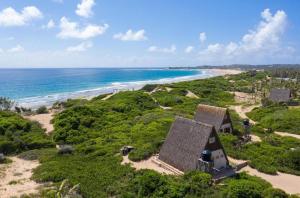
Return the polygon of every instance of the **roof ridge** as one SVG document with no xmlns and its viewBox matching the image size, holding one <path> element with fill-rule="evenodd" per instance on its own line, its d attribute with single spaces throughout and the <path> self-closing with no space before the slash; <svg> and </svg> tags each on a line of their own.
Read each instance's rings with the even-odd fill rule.
<svg viewBox="0 0 300 198">
<path fill-rule="evenodd" d="M 202 122 L 187 118 L 179 116 L 176 116 L 176 119 L 181 119 L 193 122 L 194 123 L 205 126 L 212 128 L 214 128 L 214 126 L 210 124 Z"/>
<path fill-rule="evenodd" d="M 205 107 L 219 109 L 225 110 L 229 109 L 225 107 L 211 106 L 213 105 L 202 104 L 198 104 L 197 108 L 198 107 L 202 106 Z"/>
</svg>

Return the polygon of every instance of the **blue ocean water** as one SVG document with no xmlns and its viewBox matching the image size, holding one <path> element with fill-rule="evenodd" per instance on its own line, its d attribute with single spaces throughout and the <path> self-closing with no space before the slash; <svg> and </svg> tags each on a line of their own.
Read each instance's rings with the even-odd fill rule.
<svg viewBox="0 0 300 198">
<path fill-rule="evenodd" d="M 108 93 L 114 90 L 131 89 L 137 89 L 148 83 L 158 83 L 171 82 L 194 78 L 205 77 L 206 73 L 199 70 L 182 70 L 160 69 L 108 69 L 100 68 L 64 69 L 61 68 L 57 69 L 0 69 L 0 96 L 8 97 L 26 106 L 46 104 L 50 104 L 57 100 L 63 100 L 67 98 L 71 98 L 89 96 L 94 96 L 103 93 Z"/>
</svg>

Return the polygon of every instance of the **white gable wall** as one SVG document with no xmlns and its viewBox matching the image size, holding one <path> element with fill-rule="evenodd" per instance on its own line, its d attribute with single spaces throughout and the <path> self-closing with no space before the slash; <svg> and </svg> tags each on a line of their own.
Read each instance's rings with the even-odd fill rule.
<svg viewBox="0 0 300 198">
<path fill-rule="evenodd" d="M 227 159 L 226 161 L 225 155 L 222 149 L 217 149 L 219 150 L 212 151 L 212 159 L 214 163 L 214 168 L 219 169 L 226 168 L 227 164 Z"/>
</svg>

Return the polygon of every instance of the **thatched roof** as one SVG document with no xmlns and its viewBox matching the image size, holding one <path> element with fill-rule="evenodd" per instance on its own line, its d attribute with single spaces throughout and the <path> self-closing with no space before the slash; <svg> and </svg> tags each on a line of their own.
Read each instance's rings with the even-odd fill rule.
<svg viewBox="0 0 300 198">
<path fill-rule="evenodd" d="M 198 160 L 201 156 L 201 152 L 204 150 L 209 138 L 214 130 L 214 126 L 206 124 L 197 122 L 193 120 L 177 117 L 175 121 L 172 125 L 169 132 L 167 137 L 160 151 L 159 155 L 159 159 L 165 162 L 182 171 L 195 170 Z"/>
<path fill-rule="evenodd" d="M 200 104 L 199 104 L 197 108 L 196 114 L 195 114 L 194 118 L 196 121 L 212 125 L 215 127 L 216 131 L 219 131 L 222 124 L 225 116 L 227 112 L 227 109 L 225 108 L 218 107 Z"/>
<path fill-rule="evenodd" d="M 289 89 L 282 89 L 275 88 L 271 89 L 269 98 L 271 101 L 278 102 L 288 102 L 291 98 L 291 90 Z"/>
</svg>

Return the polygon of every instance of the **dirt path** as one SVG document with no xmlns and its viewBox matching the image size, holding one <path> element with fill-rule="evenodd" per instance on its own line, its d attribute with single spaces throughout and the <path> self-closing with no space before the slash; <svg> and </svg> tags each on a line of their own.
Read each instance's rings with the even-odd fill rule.
<svg viewBox="0 0 300 198">
<path fill-rule="evenodd" d="M 288 133 L 286 132 L 279 132 L 275 131 L 274 133 L 281 136 L 288 137 L 293 137 L 299 139 L 300 139 L 300 135 Z"/>
<path fill-rule="evenodd" d="M 293 175 L 279 172 L 278 173 L 277 175 L 271 175 L 260 172 L 255 169 L 250 167 L 251 166 L 247 166 L 238 171 L 241 172 L 245 171 L 250 175 L 259 177 L 263 179 L 272 184 L 273 187 L 281 189 L 290 194 L 300 194 L 300 185 L 299 187 L 300 181 L 300 176 Z M 230 162 L 231 163 L 237 165 L 237 164 L 241 164 L 245 162 L 244 160 L 239 160 L 229 157 L 228 158 Z"/>
<path fill-rule="evenodd" d="M 53 111 L 49 111 L 49 113 L 44 114 L 40 114 L 28 116 L 25 116 L 23 117 L 32 121 L 36 121 L 40 123 L 44 129 L 46 129 L 45 133 L 48 134 L 50 134 L 54 129 L 53 124 L 51 122 L 52 118 L 53 120 L 54 113 Z"/>
<path fill-rule="evenodd" d="M 199 97 L 195 94 L 192 92 L 188 90 L 187 91 L 186 97 L 193 98 L 194 99 L 198 99 Z"/>
<path fill-rule="evenodd" d="M 250 123 L 252 124 L 256 124 L 256 122 L 250 119 L 246 114 L 246 113 L 250 112 L 255 108 L 261 106 L 259 105 L 253 105 L 246 107 L 240 106 L 242 105 L 239 105 L 235 106 L 231 106 L 230 108 L 236 111 L 238 114 L 242 119 L 249 119 Z"/>
<path fill-rule="evenodd" d="M 259 177 L 267 181 L 272 184 L 273 187 L 281 189 L 290 194 L 300 194 L 300 186 L 299 188 L 300 182 L 300 176 L 293 175 L 284 173 L 278 172 L 278 175 L 271 175 L 260 172 L 248 166 L 247 166 L 240 171 L 245 171 L 249 173 L 251 175 Z"/>
<path fill-rule="evenodd" d="M 173 175 L 174 173 L 171 171 L 159 166 L 158 164 L 154 163 L 155 157 L 155 156 L 150 157 L 149 159 L 138 162 L 134 162 L 128 159 L 128 156 L 123 156 L 123 159 L 122 164 L 129 164 L 137 170 L 146 169 L 154 170 L 160 173 L 169 174 Z"/>
<path fill-rule="evenodd" d="M 259 107 L 259 105 L 254 105 L 247 107 L 243 107 L 240 105 L 236 106 L 231 106 L 230 108 L 236 111 L 241 118 L 244 119 L 249 119 L 249 120 L 251 124 L 255 124 L 258 123 L 254 121 L 249 118 L 246 114 L 247 113 L 252 111 L 255 107 Z M 275 131 L 274 133 L 280 136 L 287 137 L 293 137 L 299 139 L 300 139 L 300 135 L 284 132 L 279 132 Z M 256 138 L 257 137 L 260 139 L 257 135 L 256 137 L 255 137 L 254 136 L 255 135 L 250 135 L 253 136 L 252 138 L 252 139 L 256 139 L 257 140 L 257 138 Z"/>
<path fill-rule="evenodd" d="M 42 185 L 37 183 L 30 179 L 32 175 L 32 170 L 39 166 L 39 162 L 37 161 L 31 161 L 25 160 L 15 157 L 11 157 L 12 163 L 8 164 L 4 164 L 0 165 L 0 197 L 2 198 L 19 197 L 23 194 L 25 194 L 38 193 L 39 189 Z"/>
<path fill-rule="evenodd" d="M 101 100 L 105 101 L 112 97 L 114 94 L 115 96 L 115 93 L 111 93 L 113 94 L 110 94 L 103 98 Z"/>
<path fill-rule="evenodd" d="M 251 141 L 254 142 L 262 142 L 261 138 L 260 137 L 253 134 L 249 135 L 251 136 Z"/>
</svg>

